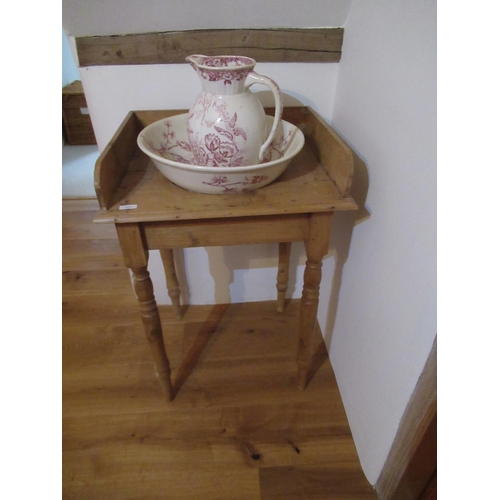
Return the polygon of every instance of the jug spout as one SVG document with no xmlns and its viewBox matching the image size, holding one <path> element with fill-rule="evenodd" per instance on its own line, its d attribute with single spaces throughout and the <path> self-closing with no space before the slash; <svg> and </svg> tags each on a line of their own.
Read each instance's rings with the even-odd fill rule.
<svg viewBox="0 0 500 500">
<path fill-rule="evenodd" d="M 190 63 L 195 68 L 201 65 L 203 65 L 203 62 L 209 57 L 202 55 L 198 54 L 194 54 L 187 57 L 186 56 L 186 61 Z"/>
<path fill-rule="evenodd" d="M 204 89 L 215 93 L 232 94 L 243 92 L 246 78 L 256 65 L 256 60 L 243 56 L 229 56 L 224 55 L 220 56 L 208 56 L 197 54 L 189 56 L 186 59 L 196 71 L 200 78 Z"/>
<path fill-rule="evenodd" d="M 227 55 L 209 56 L 194 54 L 185 58 L 190 64 L 196 68 L 202 68 L 216 70 L 242 70 L 246 69 L 251 70 L 255 67 L 256 63 L 254 59 L 244 56 Z"/>
</svg>

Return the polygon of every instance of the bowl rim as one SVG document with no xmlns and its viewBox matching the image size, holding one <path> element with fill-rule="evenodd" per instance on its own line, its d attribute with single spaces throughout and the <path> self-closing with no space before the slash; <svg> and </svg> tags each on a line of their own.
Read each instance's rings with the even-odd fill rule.
<svg viewBox="0 0 500 500">
<path fill-rule="evenodd" d="M 144 142 L 144 135 L 148 129 L 151 129 L 167 120 L 176 118 L 187 117 L 188 113 L 185 113 L 163 118 L 154 122 L 147 126 L 138 134 L 137 143 L 140 149 L 149 157 L 156 160 L 162 164 L 187 170 L 216 173 L 241 172 L 247 172 L 250 170 L 255 170 L 273 166 L 281 163 L 287 160 L 290 160 L 300 152 L 304 145 L 305 139 L 303 132 L 295 125 L 282 119 L 281 121 L 292 127 L 293 135 L 291 141 L 290 146 L 285 155 L 281 158 L 264 163 L 235 167 L 218 167 L 198 165 L 179 162 L 165 158 L 154 153 L 145 147 Z M 266 117 L 273 121 L 273 117 L 267 116 Z"/>
</svg>

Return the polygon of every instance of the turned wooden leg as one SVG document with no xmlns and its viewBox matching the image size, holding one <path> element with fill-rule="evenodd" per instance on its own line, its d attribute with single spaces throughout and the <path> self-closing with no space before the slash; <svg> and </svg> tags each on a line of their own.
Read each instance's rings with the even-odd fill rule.
<svg viewBox="0 0 500 500">
<path fill-rule="evenodd" d="M 134 290 L 140 307 L 140 313 L 145 332 L 152 354 L 153 362 L 156 375 L 168 400 L 172 401 L 173 397 L 170 366 L 165 349 L 160 318 L 154 294 L 153 285 L 147 268 L 148 256 L 148 251 L 143 239 L 140 225 L 133 223 L 115 224 L 125 262 L 132 272 Z"/>
<path fill-rule="evenodd" d="M 289 276 L 289 268 L 291 245 L 290 241 L 285 243 L 279 243 L 279 259 L 277 281 L 276 287 L 278 292 L 277 303 L 277 312 L 283 312 L 285 304 L 285 297 L 288 286 Z"/>
<path fill-rule="evenodd" d="M 139 302 L 141 319 L 144 327 L 145 334 L 151 350 L 155 372 L 158 379 L 166 396 L 169 401 L 173 400 L 173 394 L 171 380 L 171 368 L 166 353 L 163 338 L 160 318 L 149 273 L 146 267 L 139 268 L 131 268 L 135 293 Z"/>
<path fill-rule="evenodd" d="M 300 308 L 299 331 L 299 340 L 297 356 L 298 374 L 298 385 L 301 390 L 305 389 L 312 355 L 312 338 L 317 319 L 317 314 L 321 276 L 322 260 L 328 250 L 332 213 L 311 214 L 309 239 L 305 242 L 307 259 L 304 274 L 304 282 Z"/>
<path fill-rule="evenodd" d="M 178 279 L 176 273 L 174 258 L 172 249 L 161 249 L 160 253 L 164 268 L 169 298 L 171 298 L 175 313 L 178 318 L 182 316 L 180 301 L 180 289 Z"/>
</svg>

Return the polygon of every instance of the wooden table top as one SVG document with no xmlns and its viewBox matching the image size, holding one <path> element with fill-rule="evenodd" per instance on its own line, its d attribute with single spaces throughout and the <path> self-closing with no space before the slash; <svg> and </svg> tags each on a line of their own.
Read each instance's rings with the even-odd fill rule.
<svg viewBox="0 0 500 500">
<path fill-rule="evenodd" d="M 96 165 L 96 189 L 101 207 L 94 222 L 121 223 L 155 221 L 168 221 L 292 214 L 341 210 L 357 210 L 357 205 L 349 195 L 342 196 L 330 173 L 319 160 L 318 147 L 307 126 L 302 127 L 306 137 L 306 144 L 300 153 L 295 157 L 281 176 L 268 186 L 249 192 L 230 194 L 203 194 L 190 192 L 173 184 L 161 174 L 150 160 L 134 143 L 141 128 L 161 117 L 161 111 L 155 112 L 133 112 L 101 155 Z M 124 142 L 121 177 L 118 182 L 114 173 L 118 170 L 115 147 L 120 141 Z M 108 188 L 107 194 L 103 194 L 106 182 L 114 183 L 114 188 Z"/>
</svg>

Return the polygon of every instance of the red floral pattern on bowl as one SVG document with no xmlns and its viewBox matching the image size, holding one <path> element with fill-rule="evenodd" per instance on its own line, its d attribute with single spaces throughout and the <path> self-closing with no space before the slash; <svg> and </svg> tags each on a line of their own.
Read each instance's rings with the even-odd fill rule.
<svg viewBox="0 0 500 500">
<path fill-rule="evenodd" d="M 151 124 L 140 133 L 137 141 L 140 149 L 150 157 L 160 172 L 175 184 L 192 191 L 211 194 L 221 194 L 234 193 L 261 188 L 276 179 L 285 169 L 294 156 L 300 152 L 304 143 L 304 137 L 301 131 L 292 124 L 282 120 L 275 138 L 266 150 L 262 164 L 246 166 L 236 166 L 230 161 L 235 155 L 229 140 L 223 142 L 215 135 L 206 137 L 206 143 L 204 148 L 193 149 L 187 139 L 187 114 L 181 114 Z M 273 117 L 266 117 L 268 122 L 272 124 Z"/>
</svg>

